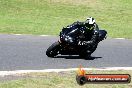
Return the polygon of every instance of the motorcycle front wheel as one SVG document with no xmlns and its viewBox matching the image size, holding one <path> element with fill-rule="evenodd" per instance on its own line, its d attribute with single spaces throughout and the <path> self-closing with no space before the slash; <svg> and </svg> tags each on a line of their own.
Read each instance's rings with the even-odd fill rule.
<svg viewBox="0 0 132 88">
<path fill-rule="evenodd" d="M 58 41 L 54 43 L 47 49 L 46 54 L 48 57 L 53 57 L 57 55 L 60 47 L 60 43 Z"/>
</svg>

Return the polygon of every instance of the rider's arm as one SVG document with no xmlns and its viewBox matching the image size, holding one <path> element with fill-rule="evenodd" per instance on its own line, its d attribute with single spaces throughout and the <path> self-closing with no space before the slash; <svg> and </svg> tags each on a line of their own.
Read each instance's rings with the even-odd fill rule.
<svg viewBox="0 0 132 88">
<path fill-rule="evenodd" d="M 78 45 L 94 45 L 98 43 L 98 40 L 99 34 L 98 30 L 94 30 L 94 32 L 90 41 L 80 41 Z"/>
<path fill-rule="evenodd" d="M 99 28 L 97 24 L 95 22 L 94 26 L 95 24 L 94 29 L 94 31 L 92 37 L 90 41 L 83 41 L 86 42 L 86 44 L 92 45 L 98 43 L 99 32 Z"/>
<path fill-rule="evenodd" d="M 95 30 L 99 30 L 99 28 L 97 24 L 95 22 L 94 26 L 95 25 L 94 29 L 95 27 Z"/>
<path fill-rule="evenodd" d="M 94 33 L 90 41 L 87 41 L 91 44 L 95 44 L 98 43 L 99 32 L 96 30 L 94 30 Z"/>
</svg>

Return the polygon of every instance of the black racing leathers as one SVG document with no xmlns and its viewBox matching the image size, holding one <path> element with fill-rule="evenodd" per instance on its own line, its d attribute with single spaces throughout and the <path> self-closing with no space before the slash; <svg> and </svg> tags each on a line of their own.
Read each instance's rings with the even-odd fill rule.
<svg viewBox="0 0 132 88">
<path fill-rule="evenodd" d="M 63 28 L 61 34 L 63 34 L 64 40 L 68 42 L 67 43 L 71 44 L 72 45 L 84 45 L 89 46 L 90 44 L 90 46 L 98 43 L 98 38 L 99 34 L 98 31 L 99 29 L 97 24 L 95 24 L 94 29 L 95 30 L 87 30 L 87 28 L 83 22 L 77 22 L 79 21 L 75 22 L 71 25 L 66 26 L 68 27 Z"/>
</svg>

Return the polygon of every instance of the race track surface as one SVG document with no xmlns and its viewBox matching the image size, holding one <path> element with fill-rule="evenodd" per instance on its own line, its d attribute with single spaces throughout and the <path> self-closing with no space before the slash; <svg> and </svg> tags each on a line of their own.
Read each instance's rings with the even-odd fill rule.
<svg viewBox="0 0 132 88">
<path fill-rule="evenodd" d="M 78 68 L 80 64 L 81 65 L 88 68 L 95 67 L 132 67 L 132 40 L 124 39 L 126 40 L 116 39 L 107 39 L 102 42 L 100 42 L 98 47 L 97 49 L 92 55 L 93 60 L 88 60 L 82 59 L 77 56 L 59 56 L 56 58 L 51 58 L 47 57 L 45 53 L 47 48 L 53 43 L 59 39 L 59 37 L 55 36 L 44 36 L 46 37 L 31 35 L 14 35 L 0 34 L 0 71 L 17 70 L 36 70 L 51 69 L 70 68 Z"/>
</svg>

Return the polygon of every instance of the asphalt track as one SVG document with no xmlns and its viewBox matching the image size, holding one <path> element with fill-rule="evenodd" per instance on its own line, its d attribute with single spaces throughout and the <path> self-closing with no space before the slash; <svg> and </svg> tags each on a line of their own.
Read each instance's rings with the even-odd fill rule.
<svg viewBox="0 0 132 88">
<path fill-rule="evenodd" d="M 53 43 L 59 39 L 59 37 L 55 36 L 46 36 L 26 35 L 16 35 L 0 34 L 0 71 L 4 71 L 21 70 L 34 70 L 53 69 L 57 69 L 74 68 L 78 68 L 80 64 L 81 65 L 84 67 L 88 68 L 99 67 L 132 67 L 132 40 L 128 39 L 111 39 L 109 38 L 99 43 L 99 45 L 97 49 L 92 55 L 93 60 L 85 60 L 76 56 L 59 56 L 56 58 L 50 58 L 45 55 L 46 49 Z"/>
</svg>

